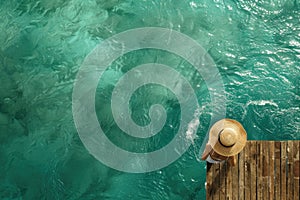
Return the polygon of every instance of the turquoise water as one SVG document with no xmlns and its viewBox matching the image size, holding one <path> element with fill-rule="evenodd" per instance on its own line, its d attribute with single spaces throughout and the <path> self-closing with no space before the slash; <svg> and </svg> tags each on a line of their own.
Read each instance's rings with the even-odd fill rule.
<svg viewBox="0 0 300 200">
<path fill-rule="evenodd" d="M 212 116 L 212 106 L 206 83 L 191 65 L 178 56 L 160 50 L 148 49 L 131 52 L 117 59 L 105 72 L 99 82 L 96 95 L 96 106 L 97 116 L 104 131 L 111 141 L 124 149 L 137 152 L 148 152 L 160 148 L 172 140 L 178 128 L 180 112 L 180 105 L 172 92 L 162 86 L 153 84 L 139 88 L 131 98 L 130 107 L 133 111 L 132 118 L 138 125 L 147 125 L 149 121 L 148 111 L 151 105 L 158 103 L 166 107 L 167 117 L 166 124 L 160 134 L 148 140 L 132 138 L 122 132 L 114 122 L 110 109 L 110 97 L 114 87 L 122 75 L 138 65 L 151 62 L 160 63 L 171 66 L 186 78 L 194 89 L 200 106 L 200 123 L 194 143 L 184 155 L 167 167 L 153 172 L 138 174 L 124 173 L 107 167 L 90 155 L 79 138 L 72 118 L 72 96 L 73 84 L 77 73 L 86 56 L 105 39 L 126 30 L 150 26 L 169 28 L 183 33 L 197 41 L 212 57 L 222 77 L 226 93 L 226 116 L 241 121 L 248 133 L 248 140 L 300 140 L 300 134 L 300 85 L 300 47 L 299 0 L 230 1 L 210 0 L 197 1 L 177 0 L 125 1 L 115 0 L 91 0 L 87 1 L 75 0 L 43 0 L 39 1 L 25 0 L 0 1 L 0 81 L 0 199 L 158 199 L 205 199 L 205 163 L 199 160 L 200 150 Z"/>
</svg>

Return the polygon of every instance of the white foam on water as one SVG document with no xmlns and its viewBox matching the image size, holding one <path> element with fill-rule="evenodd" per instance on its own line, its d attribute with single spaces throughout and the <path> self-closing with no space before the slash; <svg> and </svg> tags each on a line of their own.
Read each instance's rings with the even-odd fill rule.
<svg viewBox="0 0 300 200">
<path fill-rule="evenodd" d="M 278 107 L 278 103 L 277 105 L 275 102 L 267 100 L 261 100 L 257 101 L 249 101 L 246 105 L 246 106 L 251 105 L 257 105 L 261 106 L 270 105 L 277 107 Z"/>
<path fill-rule="evenodd" d="M 201 109 L 197 108 L 194 113 L 192 121 L 190 121 L 189 125 L 188 123 L 188 128 L 186 132 L 186 138 L 187 140 L 191 140 L 191 141 L 194 146 L 194 140 L 198 137 L 196 133 L 197 133 L 197 130 L 200 123 L 199 118 L 200 114 L 200 110 Z"/>
</svg>

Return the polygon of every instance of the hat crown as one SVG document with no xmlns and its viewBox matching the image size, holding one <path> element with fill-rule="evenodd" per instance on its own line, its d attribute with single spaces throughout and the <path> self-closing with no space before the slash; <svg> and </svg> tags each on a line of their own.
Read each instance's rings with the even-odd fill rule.
<svg viewBox="0 0 300 200">
<path fill-rule="evenodd" d="M 224 128 L 219 134 L 219 139 L 221 144 L 226 147 L 230 147 L 234 145 L 237 142 L 238 134 L 235 129 L 231 128 Z"/>
</svg>

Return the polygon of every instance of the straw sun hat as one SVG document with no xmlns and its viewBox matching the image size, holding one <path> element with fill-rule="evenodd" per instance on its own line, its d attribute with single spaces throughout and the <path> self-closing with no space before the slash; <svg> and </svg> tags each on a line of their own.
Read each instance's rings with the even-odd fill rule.
<svg viewBox="0 0 300 200">
<path fill-rule="evenodd" d="M 238 154 L 243 149 L 246 144 L 247 138 L 247 134 L 242 125 L 238 122 L 234 120 L 230 119 L 222 119 L 214 124 L 210 130 L 208 143 L 210 144 L 214 151 L 220 155 L 228 157 L 231 156 Z"/>
</svg>

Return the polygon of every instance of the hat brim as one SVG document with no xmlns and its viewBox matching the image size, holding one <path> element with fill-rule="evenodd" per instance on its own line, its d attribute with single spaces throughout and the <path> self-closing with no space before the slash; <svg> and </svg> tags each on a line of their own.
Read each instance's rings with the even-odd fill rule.
<svg viewBox="0 0 300 200">
<path fill-rule="evenodd" d="M 230 119 L 223 119 L 217 122 L 211 127 L 209 135 L 209 139 L 208 143 L 212 146 L 213 150 L 220 155 L 225 156 L 232 156 L 237 154 L 242 151 L 246 144 L 247 138 L 247 134 L 245 130 L 242 125 L 238 122 L 234 120 Z M 228 127 L 232 128 L 237 131 L 238 135 L 237 141 L 233 146 L 229 147 L 223 146 L 219 141 L 219 134 L 221 130 Z"/>
</svg>

